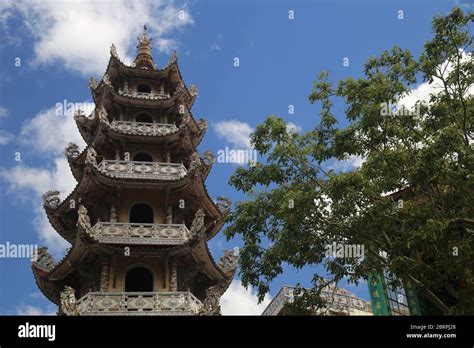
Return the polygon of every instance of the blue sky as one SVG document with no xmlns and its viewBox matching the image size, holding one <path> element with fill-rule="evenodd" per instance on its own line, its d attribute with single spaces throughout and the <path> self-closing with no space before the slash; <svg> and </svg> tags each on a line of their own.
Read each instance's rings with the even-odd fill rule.
<svg viewBox="0 0 474 348">
<path fill-rule="evenodd" d="M 75 185 L 65 167 L 62 152 L 67 141 L 76 140 L 78 135 L 67 115 L 59 119 L 50 112 L 57 102 L 92 102 L 87 82 L 90 76 L 102 77 L 108 59 L 110 44 L 116 43 L 120 56 L 127 62 L 134 55 L 136 38 L 145 23 L 150 29 L 150 36 L 154 37 L 154 58 L 159 67 L 166 65 L 173 49 L 178 51 L 180 68 L 187 85 L 196 84 L 200 93 L 192 111 L 196 118 L 205 117 L 209 123 L 209 129 L 199 149 L 202 154 L 208 148 L 215 152 L 226 147 L 241 148 L 246 146 L 249 131 L 271 114 L 280 116 L 303 131 L 311 129 L 318 122 L 318 108 L 308 102 L 313 80 L 321 70 L 328 70 L 332 82 L 350 76 L 359 77 L 367 58 L 395 45 L 407 48 L 417 57 L 425 41 L 431 37 L 431 21 L 433 16 L 446 14 L 459 1 L 351 1 L 347 0 L 317 1 L 224 1 L 155 2 L 138 1 L 133 5 L 120 1 L 96 3 L 84 2 L 46 2 L 37 4 L 1 0 L 0 5 L 0 180 L 0 244 L 9 243 L 48 245 L 59 259 L 62 255 L 64 245 L 53 237 L 42 214 L 40 194 L 46 190 L 60 188 L 64 198 Z M 56 310 L 37 290 L 28 259 L 0 259 L 0 314 L 37 313 L 50 313 Z M 217 163 L 208 178 L 207 187 L 213 197 L 224 194 L 234 202 L 244 198 L 228 185 L 228 179 L 237 166 Z M 251 291 L 245 291 L 236 284 L 226 299 L 229 314 L 240 310 L 247 313 L 258 313 L 262 306 L 257 307 Z M 283 284 L 309 284 L 314 271 L 321 268 L 315 266 L 298 271 L 289 269 L 272 284 L 270 296 L 274 296 Z M 239 239 L 227 241 L 221 234 L 209 243 L 216 260 L 227 249 L 241 245 Z M 363 284 L 358 287 L 349 284 L 348 289 L 363 298 L 368 299 L 367 287 Z M 342 122 L 344 105 L 336 105 Z M 295 114 L 288 114 L 288 105 L 294 105 Z M 343 58 L 349 58 L 349 67 L 343 67 Z M 356 161 L 345 164 L 345 169 L 357 165 Z M 234 58 L 239 58 L 240 67 L 234 67 Z M 459 2 L 465 8 L 471 6 L 468 1 Z M 15 153 L 20 153 L 21 161 L 15 161 Z M 289 11 L 294 11 L 294 20 L 289 19 Z M 399 10 L 403 10 L 403 19 L 399 19 Z"/>
</svg>

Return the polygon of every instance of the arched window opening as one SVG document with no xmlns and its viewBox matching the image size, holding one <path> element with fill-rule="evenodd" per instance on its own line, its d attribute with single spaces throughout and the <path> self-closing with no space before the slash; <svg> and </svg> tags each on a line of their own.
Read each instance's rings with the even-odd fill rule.
<svg viewBox="0 0 474 348">
<path fill-rule="evenodd" d="M 135 117 L 135 121 L 137 122 L 146 123 L 153 123 L 153 119 L 150 115 L 142 113 L 140 114 L 139 114 Z"/>
<path fill-rule="evenodd" d="M 153 159 L 151 155 L 145 152 L 139 152 L 133 156 L 133 161 L 148 162 L 153 162 Z"/>
<path fill-rule="evenodd" d="M 137 92 L 144 93 L 151 93 L 151 87 L 149 85 L 145 84 L 141 84 L 137 86 Z"/>
<path fill-rule="evenodd" d="M 134 267 L 129 270 L 126 274 L 125 279 L 125 292 L 153 292 L 153 275 L 151 271 L 144 267 Z"/>
<path fill-rule="evenodd" d="M 133 205 L 130 211 L 129 220 L 130 223 L 154 223 L 154 213 L 153 209 L 150 205 L 143 203 L 138 203 Z"/>
</svg>

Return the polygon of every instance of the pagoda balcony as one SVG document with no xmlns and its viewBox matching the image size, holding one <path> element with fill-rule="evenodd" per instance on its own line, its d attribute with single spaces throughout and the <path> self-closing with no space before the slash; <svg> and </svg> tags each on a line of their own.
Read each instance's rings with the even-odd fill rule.
<svg viewBox="0 0 474 348">
<path fill-rule="evenodd" d="M 195 315 L 199 313 L 204 306 L 191 292 L 90 292 L 77 301 L 77 309 L 79 315 L 88 316 L 99 316 L 97 315 L 118 316 L 153 316 L 166 315 L 170 316 L 183 315 Z"/>
<path fill-rule="evenodd" d="M 146 123 L 138 122 L 118 121 L 114 120 L 109 127 L 115 131 L 124 134 L 129 135 L 152 136 L 164 136 L 176 133 L 178 129 L 175 124 Z"/>
<path fill-rule="evenodd" d="M 183 164 L 177 163 L 144 162 L 139 161 L 102 160 L 102 161 L 97 167 L 100 172 L 110 177 L 115 178 L 138 179 L 160 180 L 167 181 L 176 181 L 185 177 L 188 172 L 186 168 Z"/>
<path fill-rule="evenodd" d="M 184 224 L 165 224 L 143 223 L 130 223 L 108 222 L 97 222 L 90 230 L 90 235 L 95 239 L 101 243 L 110 244 L 143 245 L 181 245 L 187 242 L 193 237 L 192 234 Z"/>
<path fill-rule="evenodd" d="M 119 89 L 118 91 L 119 95 L 126 97 L 138 99 L 153 100 L 162 100 L 171 98 L 171 95 L 168 93 L 151 93 L 132 91 Z"/>
</svg>

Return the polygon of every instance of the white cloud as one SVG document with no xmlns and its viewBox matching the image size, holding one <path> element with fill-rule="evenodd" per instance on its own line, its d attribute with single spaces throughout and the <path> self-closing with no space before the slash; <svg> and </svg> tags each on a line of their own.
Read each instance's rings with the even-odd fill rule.
<svg viewBox="0 0 474 348">
<path fill-rule="evenodd" d="M 43 160 L 45 166 L 29 166 L 22 164 L 6 169 L 0 169 L 0 176 L 8 185 L 9 192 L 16 194 L 18 198 L 32 202 L 34 215 L 33 224 L 41 240 L 50 250 L 54 254 L 60 254 L 68 244 L 52 227 L 49 222 L 42 206 L 42 194 L 50 190 L 60 190 L 60 196 L 63 200 L 75 187 L 76 181 L 72 175 L 67 160 L 63 155 L 65 146 L 72 141 L 84 148 L 85 144 L 80 135 L 72 116 L 57 116 L 55 107 L 42 111 L 34 117 L 23 124 L 20 132 L 22 140 L 21 144 L 26 152 L 34 154 Z"/>
<path fill-rule="evenodd" d="M 86 146 L 77 128 L 76 124 L 72 115 L 57 115 L 55 107 L 46 110 L 43 110 L 34 117 L 23 124 L 21 131 L 22 144 L 29 146 L 36 151 L 46 154 L 52 154 L 57 155 L 63 153 L 65 148 L 69 142 L 73 142 L 81 147 Z M 84 110 L 87 112 L 91 110 Z"/>
<path fill-rule="evenodd" d="M 0 118 L 6 117 L 8 114 L 8 110 L 4 107 L 0 107 Z"/>
<path fill-rule="evenodd" d="M 336 160 L 329 164 L 329 169 L 333 169 L 339 171 L 343 171 L 343 172 L 352 170 L 353 169 L 361 167 L 364 162 L 365 162 L 365 158 L 355 155 L 350 155 L 344 160 L 336 161 L 338 160 Z"/>
<path fill-rule="evenodd" d="M 220 138 L 230 143 L 239 148 L 243 148 L 250 149 L 250 135 L 253 130 L 248 123 L 243 122 L 236 120 L 227 120 L 225 121 L 221 121 L 213 125 L 214 129 L 218 136 Z"/>
<path fill-rule="evenodd" d="M 10 133 L 4 130 L 0 130 L 0 145 L 5 145 L 7 144 L 14 138 L 13 134 Z"/>
<path fill-rule="evenodd" d="M 219 51 L 221 50 L 221 46 L 217 43 L 213 43 L 210 47 L 209 50 L 212 51 Z"/>
<path fill-rule="evenodd" d="M 17 309 L 16 314 L 18 315 L 31 316 L 46 315 L 51 316 L 56 315 L 56 310 L 52 309 L 54 308 L 49 308 L 46 310 L 39 307 L 23 304 L 21 304 Z"/>
<path fill-rule="evenodd" d="M 221 306 L 221 311 L 223 315 L 260 315 L 272 300 L 267 294 L 263 300 L 259 305 L 256 293 L 251 289 L 244 289 L 240 280 L 233 280 L 230 286 L 221 298 L 220 302 Z"/>
<path fill-rule="evenodd" d="M 294 132 L 298 133 L 302 131 L 302 128 L 298 125 L 292 122 L 287 122 L 286 127 L 288 132 Z"/>
<path fill-rule="evenodd" d="M 434 95 L 444 90 L 443 84 L 440 78 L 435 77 L 432 83 L 426 82 L 420 84 L 406 95 L 405 95 L 399 100 L 399 104 L 404 106 L 409 109 L 412 109 L 417 101 L 421 101 L 426 104 L 429 104 L 430 95 Z M 452 64 L 445 63 L 439 68 L 443 72 L 443 76 L 447 77 L 449 73 L 454 69 Z M 461 54 L 462 58 L 461 61 L 465 62 L 470 59 L 472 53 L 467 53 L 463 51 Z M 474 95 L 474 85 L 467 90 L 467 95 Z"/>
<path fill-rule="evenodd" d="M 50 0 L 38 2 L 20 0 L 15 2 L 8 2 L 0 7 L 0 17 L 4 24 L 12 17 L 12 13 L 19 14 L 22 18 L 25 26 L 34 38 L 35 64 L 52 64 L 61 63 L 65 68 L 76 71 L 86 75 L 103 73 L 109 57 L 108 49 L 113 42 L 125 61 L 132 61 L 131 57 L 126 53 L 135 52 L 136 37 L 142 33 L 144 23 L 148 26 L 149 36 L 154 38 L 155 47 L 162 52 L 167 52 L 172 42 L 174 47 L 178 44 L 169 37 L 173 32 L 193 23 L 193 19 L 185 6 L 181 8 L 172 0 L 155 1 L 151 0 L 129 1 L 124 0 L 106 1 L 79 0 L 65 1 L 54 1 Z"/>
</svg>

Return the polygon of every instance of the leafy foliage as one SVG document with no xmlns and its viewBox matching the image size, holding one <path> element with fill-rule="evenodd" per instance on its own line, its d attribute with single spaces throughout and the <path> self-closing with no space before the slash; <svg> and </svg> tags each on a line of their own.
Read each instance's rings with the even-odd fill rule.
<svg viewBox="0 0 474 348">
<path fill-rule="evenodd" d="M 473 211 L 474 157 L 473 148 L 474 126 L 474 97 L 468 92 L 473 85 L 472 27 L 473 15 L 456 8 L 445 17 L 437 17 L 433 20 L 434 38 L 425 44 L 424 51 L 416 60 L 409 51 L 396 47 L 368 59 L 361 79 L 348 78 L 333 86 L 328 80 L 328 72 L 321 73 L 315 82 L 309 101 L 320 105 L 320 119 L 315 128 L 303 134 L 289 131 L 281 118 L 270 116 L 251 134 L 251 143 L 267 161 L 254 166 L 238 168 L 229 183 L 249 196 L 248 200 L 239 202 L 228 219 L 229 225 L 225 232 L 229 239 L 240 233 L 245 243 L 240 252 L 240 265 L 243 284 L 257 286 L 260 301 L 268 290 L 270 282 L 282 272 L 284 262 L 297 268 L 322 263 L 336 282 L 346 276 L 352 283 L 386 269 L 399 279 L 410 280 L 427 300 L 443 314 L 474 314 L 474 227 Z M 421 77 L 424 81 L 440 87 L 425 103 L 418 101 L 419 115 L 401 115 L 381 112 L 382 105 L 395 104 L 414 88 Z M 365 245 L 365 257 L 361 259 L 350 257 L 325 257 L 326 246 L 332 242 Z M 309 305 L 318 306 L 320 289 L 327 284 L 315 273 L 313 290 L 304 293 L 298 310 L 304 314 Z M 361 167 L 339 172 L 329 168 L 331 163 L 358 157 L 365 159 Z M 346 103 L 345 116 L 349 124 L 344 128 L 339 126 L 333 105 L 338 97 Z M 404 199 L 403 207 L 397 208 L 397 199 Z M 386 257 L 380 255 L 380 251 L 386 251 Z"/>
</svg>

